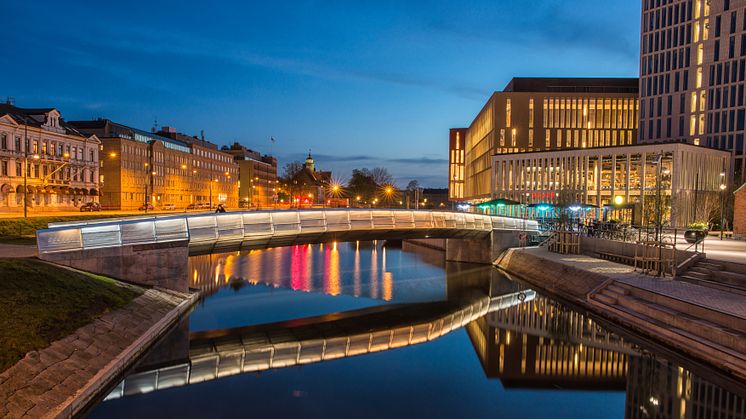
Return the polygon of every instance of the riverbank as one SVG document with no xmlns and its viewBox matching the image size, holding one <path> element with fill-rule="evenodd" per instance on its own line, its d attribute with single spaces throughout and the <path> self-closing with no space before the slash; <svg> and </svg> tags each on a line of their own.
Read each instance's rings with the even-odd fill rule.
<svg viewBox="0 0 746 419">
<path fill-rule="evenodd" d="M 633 267 L 582 255 L 562 255 L 548 252 L 545 248 L 509 249 L 495 263 L 498 267 L 528 283 L 549 292 L 695 358 L 709 363 L 741 380 L 746 380 L 746 301 L 741 295 L 669 278 L 658 278 L 642 275 L 634 271 Z"/>
<path fill-rule="evenodd" d="M 0 417 L 73 416 L 83 409 L 104 391 L 146 350 L 197 301 L 198 294 L 184 294 L 156 289 L 143 289 L 110 280 L 113 286 L 139 291 L 129 300 L 105 313 L 90 311 L 84 325 L 76 324 L 66 317 L 42 316 L 38 313 L 3 314 L 3 318 L 35 323 L 40 318 L 47 318 L 44 330 L 52 330 L 56 333 L 50 345 L 27 353 L 22 359 L 0 374 Z M 46 292 L 38 287 L 34 277 L 18 276 L 18 282 L 32 284 L 31 291 L 19 303 L 26 310 L 33 310 L 35 300 L 41 305 L 48 305 L 56 294 L 80 287 L 82 272 L 61 268 L 33 259 L 8 259 L 17 264 L 31 264 L 31 270 L 51 266 L 58 270 L 55 275 L 63 286 L 53 288 L 54 292 Z M 1 276 L 5 282 L 15 277 Z M 65 275 L 76 276 L 68 279 Z"/>
<path fill-rule="evenodd" d="M 4 371 L 20 360 L 29 352 L 47 347 L 52 342 L 64 337 L 109 311 L 113 311 L 125 306 L 143 293 L 143 288 L 130 286 L 104 277 L 66 269 L 30 258 L 1 258 L 0 263 L 0 316 L 3 320 L 0 324 L 0 372 Z"/>
</svg>

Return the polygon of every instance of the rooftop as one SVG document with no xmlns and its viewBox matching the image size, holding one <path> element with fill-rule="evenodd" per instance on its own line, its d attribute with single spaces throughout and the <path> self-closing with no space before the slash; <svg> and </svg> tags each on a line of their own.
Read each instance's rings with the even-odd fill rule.
<svg viewBox="0 0 746 419">
<path fill-rule="evenodd" d="M 2 103 L 0 106 L 0 116 L 8 115 L 19 124 L 24 124 L 35 127 L 40 128 L 46 123 L 46 116 L 49 112 L 57 110 L 54 108 L 20 108 L 8 103 Z M 63 129 L 67 135 L 74 135 L 82 137 L 86 137 L 86 135 L 82 134 L 77 128 L 60 117 L 59 120 L 59 127 Z"/>
<path fill-rule="evenodd" d="M 637 94 L 639 91 L 639 78 L 528 78 L 516 77 L 511 80 L 502 91 L 505 92 L 556 92 L 579 93 L 626 93 Z"/>
</svg>

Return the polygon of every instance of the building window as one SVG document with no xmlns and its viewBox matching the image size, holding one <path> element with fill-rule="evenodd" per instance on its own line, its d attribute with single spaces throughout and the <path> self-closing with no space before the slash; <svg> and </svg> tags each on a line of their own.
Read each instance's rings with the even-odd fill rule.
<svg viewBox="0 0 746 419">
<path fill-rule="evenodd" d="M 510 127 L 511 125 L 511 99 L 507 98 L 509 99 L 506 99 L 506 112 L 505 116 L 506 120 L 506 127 Z"/>
<path fill-rule="evenodd" d="M 0 175 L 4 176 L 8 176 L 8 161 L 6 160 L 2 160 L 4 161 L 0 162 Z"/>
</svg>

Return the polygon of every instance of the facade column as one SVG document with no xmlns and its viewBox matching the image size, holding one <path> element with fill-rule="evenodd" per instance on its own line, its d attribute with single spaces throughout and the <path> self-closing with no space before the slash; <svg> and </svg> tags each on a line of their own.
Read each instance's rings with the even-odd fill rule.
<svg viewBox="0 0 746 419">
<path fill-rule="evenodd" d="M 625 202 L 629 204 L 630 194 L 630 183 L 631 175 L 630 177 L 631 161 L 631 153 L 627 153 L 626 156 L 626 165 L 625 182 L 626 186 L 625 191 Z"/>
</svg>

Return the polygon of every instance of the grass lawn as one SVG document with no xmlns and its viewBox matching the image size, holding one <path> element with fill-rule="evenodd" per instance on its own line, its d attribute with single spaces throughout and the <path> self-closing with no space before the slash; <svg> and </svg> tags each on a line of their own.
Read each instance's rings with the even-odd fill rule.
<svg viewBox="0 0 746 419">
<path fill-rule="evenodd" d="M 13 244 L 36 244 L 35 231 L 39 229 L 47 228 L 49 222 L 57 222 L 76 221 L 88 219 L 96 219 L 121 217 L 121 214 L 104 214 L 96 213 L 77 216 L 53 216 L 21 218 L 0 219 L 0 243 Z"/>
<path fill-rule="evenodd" d="M 133 286 L 123 285 L 109 278 L 66 270 L 34 259 L 10 259 L 0 258 L 0 329 L 0 372 L 5 370 L 21 359 L 30 351 L 44 348 L 54 341 L 64 337 L 103 314 L 124 306 L 141 294 L 142 290 Z"/>
</svg>

